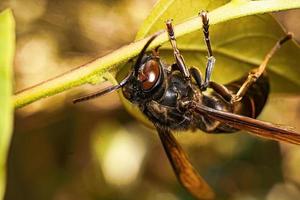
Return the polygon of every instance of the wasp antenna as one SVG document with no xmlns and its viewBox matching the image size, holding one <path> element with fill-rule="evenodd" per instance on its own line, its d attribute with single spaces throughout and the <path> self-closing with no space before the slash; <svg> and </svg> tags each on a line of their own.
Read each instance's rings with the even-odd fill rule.
<svg viewBox="0 0 300 200">
<path fill-rule="evenodd" d="M 101 91 L 90 94 L 79 98 L 73 100 L 74 105 L 75 104 L 81 102 L 88 101 L 88 100 L 96 98 L 101 96 L 112 92 L 122 87 L 121 85 L 115 85 L 117 86 L 112 86 L 105 89 Z"/>
<path fill-rule="evenodd" d="M 140 65 L 143 57 L 147 49 L 151 43 L 158 35 L 162 33 L 163 32 L 157 32 L 157 33 L 150 37 L 150 38 L 144 46 L 140 53 L 139 54 L 136 62 L 134 68 L 134 73 L 135 71 L 134 75 L 137 76 L 139 68 Z"/>
<path fill-rule="evenodd" d="M 115 91 L 122 87 L 127 83 L 129 79 L 132 75 L 132 73 L 130 73 L 127 77 L 122 80 L 118 85 L 112 86 L 98 92 L 93 93 L 79 98 L 73 100 L 73 104 L 74 104 L 96 98 L 104 95 Z"/>
</svg>

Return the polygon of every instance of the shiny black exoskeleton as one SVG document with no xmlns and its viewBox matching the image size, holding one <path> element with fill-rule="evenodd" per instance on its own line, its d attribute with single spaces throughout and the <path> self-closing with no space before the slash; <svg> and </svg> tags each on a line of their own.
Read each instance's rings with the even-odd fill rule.
<svg viewBox="0 0 300 200">
<path fill-rule="evenodd" d="M 131 76 L 126 84 L 123 88 L 123 93 L 126 98 L 133 103 L 138 105 L 140 110 L 157 126 L 167 127 L 173 130 L 200 129 L 206 132 L 231 132 L 236 130 L 217 121 L 208 118 L 193 111 L 193 104 L 201 104 L 215 109 L 244 115 L 252 117 L 256 117 L 262 109 L 266 101 L 269 91 L 269 84 L 266 76 L 260 77 L 248 90 L 241 101 L 234 103 L 227 101 L 225 97 L 215 91 L 209 94 L 204 94 L 195 80 L 186 79 L 180 71 L 176 63 L 171 66 L 162 63 L 156 53 L 149 55 L 144 56 L 138 70 L 137 76 Z M 226 85 L 232 94 L 237 92 L 239 88 L 245 80 L 244 78 Z"/>
<path fill-rule="evenodd" d="M 264 106 L 269 93 L 269 84 L 268 79 L 264 71 L 265 65 L 259 68 L 254 70 L 247 76 L 224 86 L 209 80 L 214 66 L 215 60 L 213 56 L 209 38 L 208 25 L 208 19 L 205 12 L 201 14 L 203 23 L 203 30 L 208 52 L 208 60 L 204 80 L 197 68 L 187 68 L 183 58 L 178 49 L 171 21 L 166 22 L 169 39 L 174 51 L 175 63 L 171 65 L 163 64 L 156 48 L 150 56 L 145 54 L 147 47 L 151 43 L 155 36 L 150 39 L 141 52 L 134 67 L 134 71 L 130 74 L 126 80 L 126 84 L 122 85 L 124 97 L 133 103 L 139 106 L 140 110 L 158 127 L 165 127 L 173 130 L 200 129 L 206 132 L 233 132 L 237 130 L 225 124 L 201 114 L 194 112 L 193 105 L 203 105 L 214 109 L 246 116 L 256 118 Z M 214 91 L 209 94 L 204 93 L 208 87 Z"/>
<path fill-rule="evenodd" d="M 192 122 L 192 113 L 189 113 L 186 103 L 196 99 L 197 94 L 194 92 L 195 86 L 187 83 L 187 82 L 178 70 L 173 70 L 162 63 L 157 57 L 148 56 L 144 63 L 142 63 L 139 71 L 139 75 L 136 80 L 134 77 L 123 87 L 123 94 L 128 100 L 138 105 L 141 111 L 153 122 L 161 126 L 166 126 L 172 129 L 185 129 L 189 128 Z M 142 74 L 148 76 L 157 76 L 157 83 L 148 81 L 142 82 L 139 78 Z M 145 83 L 152 84 L 150 88 L 145 89 Z M 144 72 L 148 72 L 148 74 Z"/>
<path fill-rule="evenodd" d="M 219 111 L 235 114 L 252 118 L 256 118 L 262 110 L 266 102 L 269 92 L 269 82 L 265 70 L 267 64 L 269 60 L 275 52 L 285 42 L 291 38 L 290 33 L 276 43 L 260 66 L 254 69 L 247 75 L 226 85 L 219 84 L 210 80 L 215 62 L 210 42 L 208 29 L 209 27 L 207 12 L 200 12 L 203 24 L 203 31 L 208 54 L 205 74 L 203 78 L 199 70 L 193 67 L 189 68 L 186 65 L 183 57 L 178 49 L 171 20 L 168 20 L 166 23 L 169 40 L 172 46 L 175 62 L 171 65 L 163 63 L 159 55 L 158 48 L 154 49 L 152 54 L 146 54 L 147 48 L 158 35 L 155 35 L 150 38 L 141 51 L 138 57 L 131 73 L 122 81 L 118 85 L 110 87 L 100 92 L 81 98 L 75 100 L 74 103 L 87 100 L 116 90 L 121 88 L 125 97 L 139 108 L 158 129 L 159 127 L 172 130 L 200 129 L 206 132 L 218 133 L 219 132 L 233 132 L 239 129 L 228 125 L 220 120 L 200 112 L 195 112 L 195 107 L 201 105 Z M 211 89 L 212 93 L 206 93 L 207 88 Z"/>
</svg>

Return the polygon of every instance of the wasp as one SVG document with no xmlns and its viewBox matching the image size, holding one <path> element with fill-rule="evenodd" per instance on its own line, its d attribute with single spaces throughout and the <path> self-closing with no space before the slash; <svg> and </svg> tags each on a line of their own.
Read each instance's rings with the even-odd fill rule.
<svg viewBox="0 0 300 200">
<path fill-rule="evenodd" d="M 199 15 L 203 25 L 202 27 L 207 50 L 207 62 L 204 77 L 198 69 L 194 67 L 188 68 L 177 46 L 176 40 L 171 19 L 166 21 L 166 28 L 173 51 L 175 62 L 170 65 L 163 63 L 160 58 L 158 48 L 154 49 L 151 54 L 147 54 L 147 48 L 158 35 L 152 35 L 139 54 L 132 70 L 127 77 L 117 85 L 109 87 L 101 91 L 74 100 L 73 102 L 76 103 L 88 100 L 121 89 L 125 98 L 137 106 L 140 110 L 153 124 L 156 128 L 165 151 L 175 173 L 179 181 L 185 189 L 191 193 L 196 199 L 214 199 L 215 195 L 213 191 L 203 178 L 196 171 L 185 153 L 172 134 L 172 131 L 194 130 L 199 129 L 207 133 L 232 133 L 240 130 L 244 130 L 257 136 L 273 140 L 286 142 L 300 145 L 300 134 L 276 125 L 256 119 L 265 105 L 269 94 L 270 87 L 266 68 L 269 61 L 278 49 L 286 42 L 292 38 L 292 34 L 288 34 L 279 40 L 265 57 L 262 63 L 243 77 L 224 85 L 215 82 L 210 80 L 215 63 L 209 35 L 209 19 L 206 11 L 202 11 Z M 210 88 L 210 93 L 204 92 Z"/>
</svg>

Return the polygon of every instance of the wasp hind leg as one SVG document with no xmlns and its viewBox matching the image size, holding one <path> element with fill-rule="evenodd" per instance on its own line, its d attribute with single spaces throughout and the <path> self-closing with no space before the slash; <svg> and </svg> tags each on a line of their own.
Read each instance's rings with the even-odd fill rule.
<svg viewBox="0 0 300 200">
<path fill-rule="evenodd" d="M 251 85 L 256 82 L 259 77 L 263 74 L 264 74 L 268 63 L 277 50 L 286 42 L 292 38 L 292 34 L 290 33 L 288 33 L 288 34 L 279 40 L 269 52 L 265 57 L 263 61 L 258 68 L 256 68 L 250 71 L 246 80 L 235 95 L 233 95 L 233 97 L 231 101 L 232 103 L 240 101 L 243 97 Z"/>
</svg>

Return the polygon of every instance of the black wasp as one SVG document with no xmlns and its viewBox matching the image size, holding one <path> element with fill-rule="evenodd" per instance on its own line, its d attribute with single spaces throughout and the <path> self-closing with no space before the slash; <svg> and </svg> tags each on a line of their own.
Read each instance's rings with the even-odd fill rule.
<svg viewBox="0 0 300 200">
<path fill-rule="evenodd" d="M 189 68 L 185 65 L 184 59 L 176 45 L 176 42 L 171 19 L 166 22 L 167 31 L 169 36 L 169 40 L 172 46 L 175 59 L 175 63 L 171 65 L 164 64 L 160 59 L 158 49 L 153 50 L 152 54 L 146 54 L 147 49 L 151 42 L 156 38 L 157 34 L 151 37 L 140 52 L 132 71 L 126 78 L 117 85 L 96 93 L 74 100 L 74 103 L 88 100 L 103 95 L 121 88 L 125 97 L 139 108 L 155 126 L 158 132 L 166 153 L 178 179 L 181 183 L 192 195 L 198 199 L 214 199 L 214 194 L 207 183 L 203 180 L 192 166 L 183 150 L 171 133 L 172 130 L 200 129 L 208 133 L 224 133 L 235 132 L 242 129 L 258 136 L 274 140 L 287 142 L 295 144 L 300 144 L 300 134 L 266 122 L 260 121 L 255 119 L 261 112 L 266 102 L 269 92 L 269 84 L 268 77 L 265 71 L 268 62 L 275 52 L 280 48 L 282 44 L 292 38 L 291 34 L 288 34 L 277 42 L 267 55 L 260 66 L 250 71 L 248 75 L 237 80 L 224 85 L 219 84 L 210 80 L 215 62 L 210 42 L 209 33 L 209 21 L 206 11 L 199 14 L 203 24 L 203 31 L 208 53 L 208 57 L 204 79 L 198 69 L 193 67 Z M 213 91 L 210 94 L 202 93 L 209 88 Z"/>
</svg>

